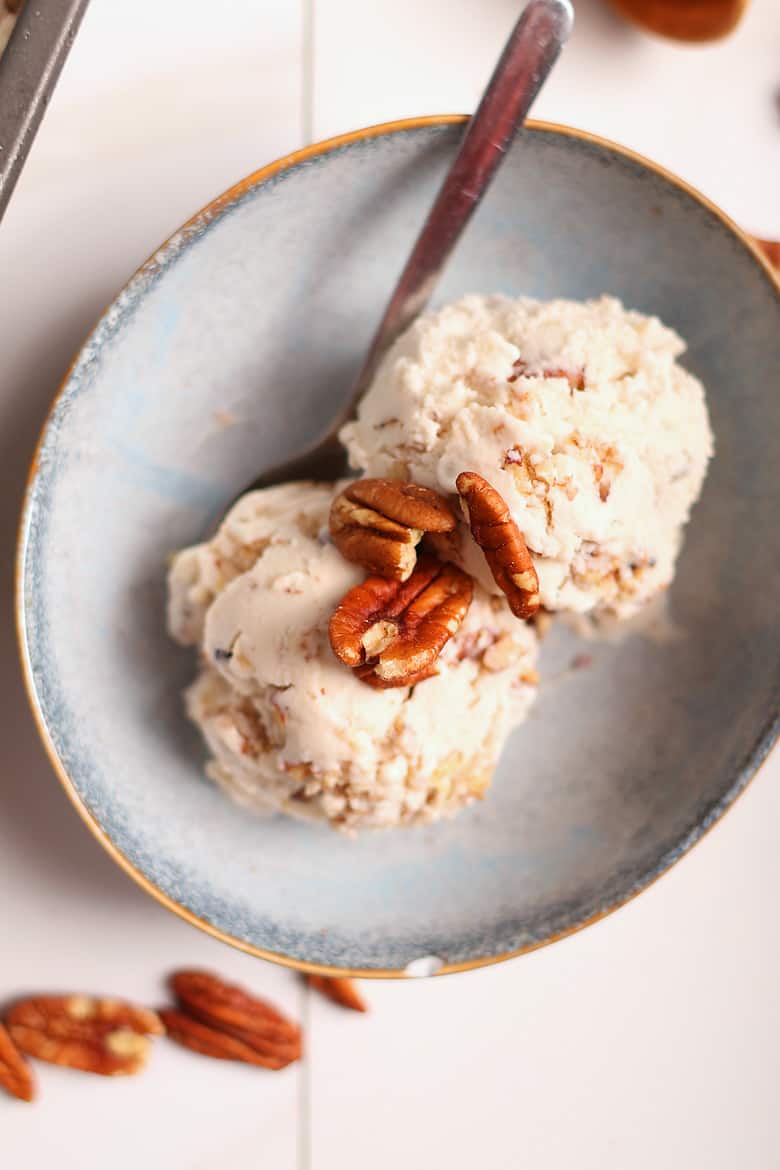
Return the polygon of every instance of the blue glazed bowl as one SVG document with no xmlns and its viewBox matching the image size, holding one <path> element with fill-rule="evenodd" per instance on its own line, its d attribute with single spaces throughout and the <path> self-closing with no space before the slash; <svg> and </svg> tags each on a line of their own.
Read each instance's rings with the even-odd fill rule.
<svg viewBox="0 0 780 1170">
<path fill-rule="evenodd" d="M 358 363 L 392 284 L 461 136 L 462 118 L 418 119 L 363 131 L 298 153 L 253 175 L 197 215 L 134 276 L 90 336 L 64 381 L 43 432 L 25 503 L 19 555 L 19 620 L 23 661 L 33 705 L 57 774 L 87 824 L 120 864 L 149 892 L 189 921 L 247 951 L 299 967 L 385 975 L 468 968 L 521 952 L 572 931 L 621 904 L 676 860 L 727 809 L 766 755 L 778 727 L 778 523 L 780 299 L 773 277 L 746 239 L 720 212 L 673 177 L 626 151 L 582 133 L 537 123 L 519 137 L 437 292 L 439 303 L 471 290 L 582 298 L 606 291 L 676 327 L 691 344 L 685 361 L 707 386 L 718 450 L 690 527 L 663 627 L 589 647 L 591 669 L 567 671 L 577 640 L 559 628 L 544 645 L 541 701 L 508 746 L 488 800 L 445 825 L 347 840 L 325 828 L 250 817 L 202 779 L 202 745 L 183 717 L 179 691 L 193 674 L 193 659 L 170 643 L 164 630 L 164 573 L 168 552 L 198 539 L 239 488 L 264 467 L 303 447 L 330 418 Z"/>
</svg>

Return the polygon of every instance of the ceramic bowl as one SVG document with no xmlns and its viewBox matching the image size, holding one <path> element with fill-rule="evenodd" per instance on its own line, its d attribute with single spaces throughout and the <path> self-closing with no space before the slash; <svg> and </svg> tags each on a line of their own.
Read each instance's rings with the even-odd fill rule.
<svg viewBox="0 0 780 1170">
<path fill-rule="evenodd" d="M 589 669 L 568 668 L 582 645 L 561 627 L 543 647 L 541 697 L 529 723 L 513 735 L 487 800 L 445 825 L 345 839 L 328 829 L 281 819 L 257 819 L 229 803 L 202 775 L 203 747 L 183 716 L 179 692 L 194 672 L 193 656 L 173 646 L 164 629 L 164 576 L 168 553 L 203 536 L 212 520 L 259 470 L 303 447 L 330 418 L 356 369 L 391 286 L 462 134 L 462 118 L 417 119 L 363 131 L 297 153 L 254 174 L 196 216 L 142 266 L 100 321 L 65 378 L 41 437 L 24 509 L 19 558 L 21 648 L 32 702 L 56 771 L 83 819 L 119 863 L 150 893 L 192 923 L 248 951 L 299 967 L 385 975 L 462 969 L 508 957 L 573 931 L 626 901 L 684 853 L 736 798 L 770 747 L 778 723 L 778 482 L 780 299 L 772 276 L 744 236 L 714 207 L 661 169 L 607 142 L 560 127 L 536 124 L 520 135 L 436 292 L 439 303 L 473 290 L 582 298 L 607 290 L 641 311 L 660 315 L 690 341 L 686 364 L 707 386 L 718 451 L 690 525 L 664 619 L 618 641 L 591 644 Z"/>
</svg>

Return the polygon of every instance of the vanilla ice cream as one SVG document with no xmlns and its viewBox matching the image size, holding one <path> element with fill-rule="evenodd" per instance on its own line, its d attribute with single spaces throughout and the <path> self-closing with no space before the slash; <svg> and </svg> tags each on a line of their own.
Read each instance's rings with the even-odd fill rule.
<svg viewBox="0 0 780 1170">
<path fill-rule="evenodd" d="M 536 638 L 532 628 L 514 619 L 503 602 L 478 588 L 465 620 L 440 657 L 438 675 L 413 687 L 373 690 L 335 658 L 328 641 L 328 622 L 340 598 L 366 574 L 341 556 L 328 537 L 328 514 L 334 491 L 332 486 L 296 483 L 247 494 L 234 505 L 213 540 L 178 553 L 169 574 L 169 630 L 178 641 L 201 649 L 201 671 L 186 697 L 188 713 L 201 730 L 212 756 L 206 771 L 231 797 L 250 808 L 324 819 L 348 829 L 436 820 L 457 810 L 483 794 L 507 733 L 524 718 L 535 693 Z"/>
<path fill-rule="evenodd" d="M 371 476 L 399 477 L 451 494 L 460 471 L 479 472 L 504 498 L 533 556 L 543 606 L 551 610 L 609 612 L 624 618 L 672 581 L 685 522 L 700 491 L 713 446 L 702 384 L 678 363 L 684 342 L 658 320 L 626 309 L 610 296 L 583 303 L 474 295 L 418 319 L 385 357 L 354 421 L 341 431 L 353 466 Z M 453 538 L 436 538 L 440 552 L 458 561 L 490 591 L 496 589 L 482 555 L 463 524 Z"/>
</svg>

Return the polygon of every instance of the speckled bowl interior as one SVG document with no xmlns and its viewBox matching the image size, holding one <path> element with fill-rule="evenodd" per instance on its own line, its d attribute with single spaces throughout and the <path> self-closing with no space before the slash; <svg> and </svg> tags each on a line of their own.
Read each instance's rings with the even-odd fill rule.
<svg viewBox="0 0 780 1170">
<path fill-rule="evenodd" d="M 692 522 L 664 617 L 622 640 L 583 646 L 574 634 L 558 628 L 542 650 L 542 696 L 528 723 L 511 740 L 487 800 L 449 824 L 347 840 L 323 827 L 256 818 L 233 806 L 202 778 L 203 747 L 183 716 L 179 692 L 194 671 L 193 658 L 166 639 L 163 580 L 169 551 L 198 539 L 245 481 L 315 436 L 344 394 L 407 251 L 463 131 L 454 120 L 423 120 L 350 136 L 241 183 L 174 237 L 128 284 L 81 350 L 46 424 L 25 507 L 20 554 L 22 650 L 35 706 L 57 770 L 88 822 L 121 863 L 167 904 L 231 941 L 282 960 L 390 974 L 427 955 L 452 968 L 504 956 L 571 930 L 623 901 L 675 860 L 735 798 L 767 751 L 778 722 L 778 516 L 780 306 L 771 275 L 721 216 L 669 177 L 609 144 L 541 125 L 521 134 L 437 290 L 437 303 L 471 290 L 582 298 L 608 291 L 675 326 L 690 342 L 686 363 L 707 385 L 718 451 Z M 593 658 L 588 669 L 570 670 L 571 658 L 584 650 Z"/>
</svg>

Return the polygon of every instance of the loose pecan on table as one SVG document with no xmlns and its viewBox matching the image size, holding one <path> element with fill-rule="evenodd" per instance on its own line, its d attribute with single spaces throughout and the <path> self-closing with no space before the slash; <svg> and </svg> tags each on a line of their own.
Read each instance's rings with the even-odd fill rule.
<svg viewBox="0 0 780 1170">
<path fill-rule="evenodd" d="M 353 980 L 345 977 L 326 977 L 318 975 L 307 975 L 307 982 L 310 987 L 341 1006 L 357 1012 L 367 1012 L 368 1008 L 366 1003 Z"/>
<path fill-rule="evenodd" d="M 330 514 L 330 532 L 335 545 L 346 559 L 361 565 L 372 573 L 399 581 L 406 581 L 413 571 L 417 560 L 417 546 L 425 533 L 442 533 L 454 530 L 458 522 L 448 502 L 432 489 L 400 480 L 376 478 L 357 480 L 347 486 L 333 501 Z"/>
<path fill-rule="evenodd" d="M 436 660 L 449 639 L 455 634 L 467 612 L 473 595 L 473 580 L 454 565 L 445 565 L 430 557 L 421 557 L 411 577 L 404 583 L 371 576 L 347 593 L 331 617 L 329 631 L 332 650 L 344 664 L 353 668 L 361 680 L 376 688 L 414 685 L 436 674 Z"/>
<path fill-rule="evenodd" d="M 11 1095 L 21 1100 L 32 1102 L 35 1096 L 35 1084 L 31 1068 L 15 1044 L 6 1028 L 0 1022 L 0 1085 Z"/>
<path fill-rule="evenodd" d="M 226 982 L 212 973 L 193 970 L 185 970 L 175 973 L 170 980 L 172 989 L 184 1013 L 213 1029 L 231 1036 L 250 1048 L 258 1056 L 273 1061 L 268 1067 L 281 1067 L 300 1058 L 302 1048 L 300 1028 L 266 1001 L 256 998 L 241 988 Z M 244 1059 L 240 1055 L 224 1059 Z"/>
<path fill-rule="evenodd" d="M 107 1076 L 136 1074 L 144 1067 L 149 1051 L 147 1036 L 161 1034 L 163 1027 L 157 1013 L 118 1000 L 75 995 L 71 996 L 36 996 L 17 1002 L 6 1015 L 6 1022 L 10 1036 L 19 1049 L 28 1055 L 47 1062 Z"/>
<path fill-rule="evenodd" d="M 182 1046 L 206 1056 L 216 1059 L 237 1061 L 278 1071 L 287 1066 L 295 1058 L 263 1052 L 250 1042 L 222 1029 L 209 1026 L 185 1012 L 164 1008 L 159 1012 L 169 1038 Z"/>
<path fill-rule="evenodd" d="M 501 495 L 478 473 L 465 471 L 457 477 L 456 485 L 474 539 L 483 551 L 495 581 L 506 597 L 511 610 L 519 618 L 524 620 L 533 616 L 539 608 L 540 599 L 537 574 L 524 539 Z"/>
</svg>

